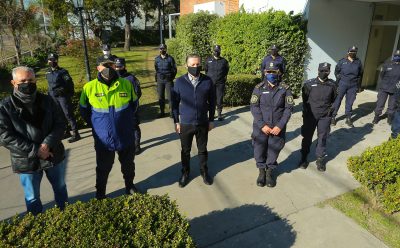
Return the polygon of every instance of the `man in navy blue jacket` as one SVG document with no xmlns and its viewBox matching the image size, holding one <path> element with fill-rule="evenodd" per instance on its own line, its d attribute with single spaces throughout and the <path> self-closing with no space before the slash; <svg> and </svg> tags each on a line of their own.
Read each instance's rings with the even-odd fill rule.
<svg viewBox="0 0 400 248">
<path fill-rule="evenodd" d="M 195 135 L 197 144 L 201 175 L 206 185 L 211 185 L 212 181 L 208 173 L 207 161 L 208 157 L 207 147 L 208 135 L 208 131 L 212 131 L 215 111 L 215 92 L 212 80 L 210 77 L 200 73 L 201 69 L 201 58 L 197 55 L 189 55 L 186 60 L 188 73 L 176 79 L 175 84 L 171 92 L 172 108 L 173 117 L 176 131 L 180 136 L 181 144 L 182 175 L 179 181 L 179 186 L 183 187 L 189 182 L 190 164 L 190 154 L 193 138 Z"/>
</svg>

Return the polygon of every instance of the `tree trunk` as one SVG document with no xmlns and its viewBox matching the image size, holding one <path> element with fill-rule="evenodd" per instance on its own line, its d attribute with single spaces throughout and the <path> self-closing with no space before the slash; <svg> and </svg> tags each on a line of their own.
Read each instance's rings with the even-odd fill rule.
<svg viewBox="0 0 400 248">
<path fill-rule="evenodd" d="M 126 8 L 125 11 L 125 36 L 124 51 L 130 51 L 130 47 L 131 31 L 131 10 L 130 8 Z"/>
<path fill-rule="evenodd" d="M 21 7 L 24 11 L 25 8 L 24 7 L 24 0 L 19 0 Z"/>
<path fill-rule="evenodd" d="M 22 56 L 21 53 L 21 36 L 18 32 L 14 31 L 12 31 L 12 33 L 14 41 L 14 48 L 15 48 L 17 64 L 20 65 Z"/>
</svg>

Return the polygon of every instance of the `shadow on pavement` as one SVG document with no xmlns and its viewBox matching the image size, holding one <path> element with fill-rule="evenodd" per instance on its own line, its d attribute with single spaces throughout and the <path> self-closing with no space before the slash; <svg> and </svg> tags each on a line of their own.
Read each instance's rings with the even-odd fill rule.
<svg viewBox="0 0 400 248">
<path fill-rule="evenodd" d="M 195 242 L 198 247 L 250 247 L 254 248 L 259 247 L 271 247 L 288 248 L 293 246 L 296 238 L 296 233 L 293 228 L 286 219 L 282 218 L 266 206 L 256 205 L 244 205 L 237 208 L 225 209 L 221 211 L 213 211 L 206 215 L 195 218 L 190 221 L 191 226 L 189 231 Z"/>
</svg>

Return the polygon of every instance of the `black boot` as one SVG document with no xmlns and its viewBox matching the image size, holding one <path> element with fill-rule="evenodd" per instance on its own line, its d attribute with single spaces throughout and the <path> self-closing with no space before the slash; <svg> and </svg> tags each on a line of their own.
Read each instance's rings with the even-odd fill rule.
<svg viewBox="0 0 400 248">
<path fill-rule="evenodd" d="M 298 167 L 303 169 L 307 169 L 307 168 L 309 164 L 307 160 L 307 155 L 304 154 L 303 153 L 300 161 Z"/>
<path fill-rule="evenodd" d="M 64 134 L 63 139 L 71 138 L 72 136 L 69 129 L 67 129 Z"/>
<path fill-rule="evenodd" d="M 189 180 L 189 172 L 183 172 L 179 180 L 179 187 L 183 188 L 184 187 L 188 184 Z"/>
<path fill-rule="evenodd" d="M 126 195 L 133 195 L 135 193 L 139 193 L 138 189 L 137 189 L 133 183 L 128 187 L 126 187 L 125 192 Z"/>
<path fill-rule="evenodd" d="M 335 117 L 332 117 L 331 121 L 331 125 L 334 126 L 337 124 L 337 121 Z"/>
<path fill-rule="evenodd" d="M 104 189 L 98 189 L 97 187 L 96 192 L 96 198 L 97 200 L 101 200 L 107 198 L 106 195 L 106 190 Z"/>
<path fill-rule="evenodd" d="M 135 155 L 139 155 L 142 151 L 141 147 L 139 146 L 141 145 L 136 145 L 135 148 Z"/>
<path fill-rule="evenodd" d="M 264 187 L 266 184 L 266 169 L 264 168 L 259 168 L 259 175 L 257 179 L 257 186 L 262 187 Z"/>
<path fill-rule="evenodd" d="M 212 184 L 212 180 L 208 173 L 209 172 L 201 172 L 201 175 L 203 179 L 203 181 L 206 185 L 210 185 Z"/>
<path fill-rule="evenodd" d="M 317 169 L 322 172 L 324 172 L 326 169 L 325 160 L 324 162 L 324 157 L 319 157 L 319 159 L 318 157 L 316 161 L 317 167 Z"/>
<path fill-rule="evenodd" d="M 70 143 L 72 143 L 77 141 L 81 139 L 80 135 L 78 131 L 79 130 L 74 130 L 73 133 L 72 137 L 67 141 Z"/>
<path fill-rule="evenodd" d="M 378 124 L 379 120 L 380 120 L 380 116 L 379 115 L 375 115 L 373 120 L 372 123 L 372 124 L 376 125 L 374 124 Z"/>
<path fill-rule="evenodd" d="M 269 168 L 266 171 L 266 185 L 269 187 L 275 187 L 276 185 L 276 181 L 272 174 L 273 169 Z"/>
<path fill-rule="evenodd" d="M 348 126 L 352 128 L 353 127 L 354 127 L 353 123 L 351 119 L 351 117 L 346 117 L 346 122 L 345 122 Z"/>
<path fill-rule="evenodd" d="M 218 121 L 223 121 L 224 120 L 222 116 L 222 111 L 218 111 Z"/>
<path fill-rule="evenodd" d="M 391 125 L 393 121 L 394 116 L 392 115 L 394 114 L 388 114 L 387 121 L 389 125 Z"/>
</svg>

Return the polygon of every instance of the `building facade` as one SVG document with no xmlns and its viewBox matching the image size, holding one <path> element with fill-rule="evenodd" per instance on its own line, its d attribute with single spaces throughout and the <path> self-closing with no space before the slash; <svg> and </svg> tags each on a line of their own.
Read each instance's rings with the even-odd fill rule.
<svg viewBox="0 0 400 248">
<path fill-rule="evenodd" d="M 203 0 L 181 0 L 180 3 L 180 11 L 181 15 L 183 15 L 191 13 L 196 13 L 200 11 L 207 11 L 211 13 L 220 15 L 221 16 L 233 12 L 237 12 L 239 9 L 239 0 L 221 0 L 217 1 Z"/>
</svg>

